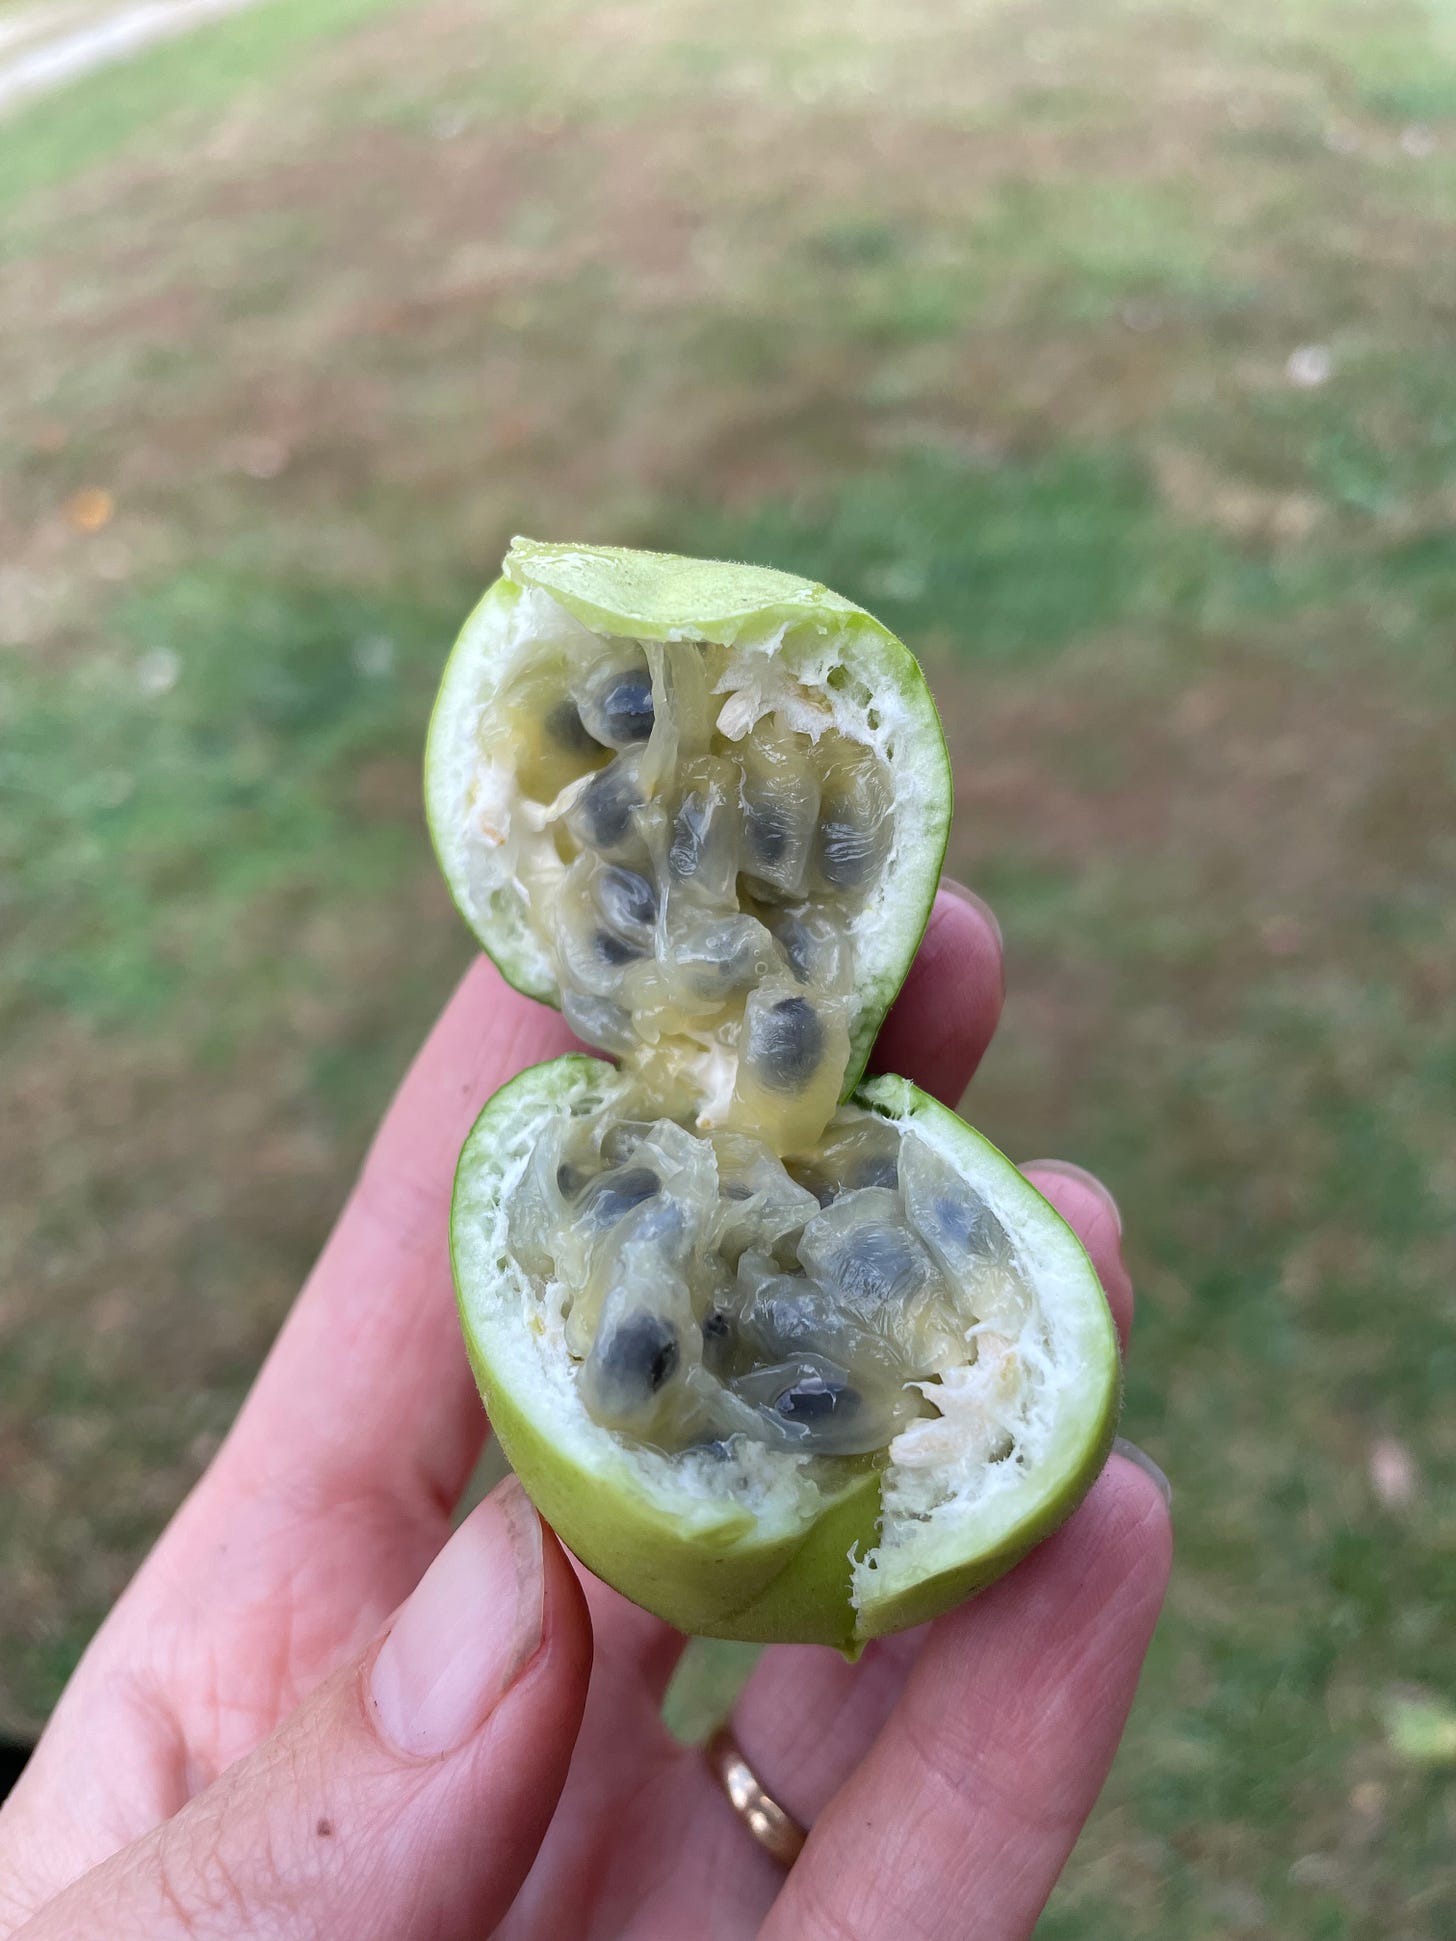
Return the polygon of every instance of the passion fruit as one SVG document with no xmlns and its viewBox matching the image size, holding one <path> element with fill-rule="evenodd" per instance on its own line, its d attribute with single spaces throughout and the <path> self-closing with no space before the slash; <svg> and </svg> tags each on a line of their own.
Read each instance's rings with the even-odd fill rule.
<svg viewBox="0 0 1456 1941">
<path fill-rule="evenodd" d="M 822 587 L 765 569 L 644 553 L 515 541 L 502 574 L 467 621 L 444 675 L 426 750 L 426 807 L 445 880 L 474 934 L 515 988 L 560 1008 L 584 1041 L 632 1061 L 655 1101 L 706 1126 L 733 1123 L 788 1151 L 812 1139 L 859 1077 L 881 1021 L 913 957 L 934 897 L 950 821 L 950 772 L 938 715 L 913 656 L 876 620 Z"/>
<path fill-rule="evenodd" d="M 539 1509 L 589 1568 L 682 1630 L 748 1640 L 819 1641 L 844 1648 L 935 1615 L 997 1576 L 1073 1509 L 1101 1467 L 1114 1430 L 1119 1391 L 1116 1338 L 1095 1273 L 1075 1236 L 1015 1168 L 958 1118 L 901 1078 L 860 1082 L 868 1050 L 919 943 L 939 875 L 950 814 L 949 771 L 935 705 L 909 652 L 877 622 L 822 587 L 766 570 L 606 549 L 517 543 L 463 632 L 445 674 L 427 748 L 426 801 L 437 854 L 467 922 L 513 985 L 560 1008 L 579 1035 L 620 1061 L 571 1056 L 520 1074 L 486 1105 L 461 1154 L 451 1218 L 452 1257 L 467 1347 L 497 1435 Z"/>
</svg>

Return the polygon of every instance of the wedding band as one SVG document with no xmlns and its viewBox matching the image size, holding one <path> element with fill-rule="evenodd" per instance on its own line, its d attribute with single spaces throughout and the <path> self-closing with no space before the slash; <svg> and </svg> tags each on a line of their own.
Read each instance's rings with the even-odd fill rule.
<svg viewBox="0 0 1456 1941">
<path fill-rule="evenodd" d="M 791 1867 L 800 1855 L 808 1835 L 806 1831 L 762 1786 L 727 1726 L 717 1731 L 705 1749 L 710 1769 L 721 1784 L 731 1804 L 757 1842 L 785 1868 Z"/>
</svg>

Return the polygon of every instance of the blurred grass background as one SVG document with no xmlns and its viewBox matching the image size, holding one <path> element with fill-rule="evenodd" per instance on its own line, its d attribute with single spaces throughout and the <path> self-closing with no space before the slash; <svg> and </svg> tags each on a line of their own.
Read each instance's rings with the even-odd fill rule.
<svg viewBox="0 0 1456 1941">
<path fill-rule="evenodd" d="M 451 634 L 514 530 L 743 555 L 819 576 L 876 609 L 924 655 L 957 763 L 953 869 L 994 901 L 1007 932 L 1010 1002 L 968 1110 L 1013 1155 L 1066 1154 L 1103 1171 L 1121 1196 L 1141 1302 L 1124 1425 L 1173 1478 L 1180 1553 L 1169 1606 L 1114 1778 L 1040 1931 L 1046 1937 L 1442 1937 L 1456 1933 L 1456 1256 L 1456 1022 L 1456 368 L 1456 12 L 1448 0 L 786 0 L 726 7 L 703 0 L 272 0 L 16 110 L 0 124 L 0 1197 L 0 1725 L 33 1728 L 144 1547 L 213 1450 L 334 1212 L 380 1107 L 467 954 L 422 835 L 416 787 L 424 718 Z M 701 1659 L 687 1710 L 732 1673 Z"/>
</svg>

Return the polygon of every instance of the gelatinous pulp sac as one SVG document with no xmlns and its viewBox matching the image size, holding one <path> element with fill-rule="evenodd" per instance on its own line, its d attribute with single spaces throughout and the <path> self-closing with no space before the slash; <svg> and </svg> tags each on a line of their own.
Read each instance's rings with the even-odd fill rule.
<svg viewBox="0 0 1456 1941">
<path fill-rule="evenodd" d="M 1036 1320 L 1029 1289 L 1005 1230 L 982 1197 L 920 1138 L 859 1107 L 841 1108 L 815 1147 L 785 1165 L 763 1139 L 727 1129 L 702 1136 L 669 1119 L 565 1118 L 538 1143 L 508 1202 L 511 1249 L 559 1315 L 584 1405 L 598 1423 L 668 1453 L 705 1448 L 730 1456 L 741 1439 L 813 1458 L 867 1458 L 912 1425 L 932 1426 L 941 1378 L 979 1366 L 986 1400 L 979 1431 L 985 1460 L 1012 1454 L 1028 1384 L 1017 1349 Z M 962 1407 L 955 1434 L 968 1434 Z"/>
<path fill-rule="evenodd" d="M 662 644 L 586 635 L 587 647 L 536 653 L 505 680 L 480 716 L 480 766 L 512 806 L 500 829 L 480 822 L 495 881 L 506 867 L 555 966 L 563 1013 L 579 1037 L 630 1064 L 647 1103 L 668 1115 L 757 1134 L 775 1153 L 805 1150 L 819 1137 L 839 1101 L 849 1057 L 854 918 L 866 908 L 893 842 L 889 770 L 873 745 L 857 741 L 826 700 L 790 680 L 770 699 L 738 686 L 730 650 L 704 643 Z"/>
</svg>

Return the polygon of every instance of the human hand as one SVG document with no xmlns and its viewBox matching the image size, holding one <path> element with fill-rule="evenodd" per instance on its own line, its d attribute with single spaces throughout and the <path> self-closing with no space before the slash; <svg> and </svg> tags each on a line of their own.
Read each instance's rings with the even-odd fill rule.
<svg viewBox="0 0 1456 1941">
<path fill-rule="evenodd" d="M 1162 1494 L 1142 1470 L 1116 1455 L 1072 1521 L 983 1596 L 921 1631 L 871 1644 L 856 1667 L 815 1646 L 766 1650 L 736 1710 L 733 1729 L 765 1786 L 814 1833 L 788 1878 L 752 1840 L 698 1751 L 677 1746 L 660 1723 L 661 1698 L 685 1640 L 574 1565 L 509 1481 L 449 1534 L 486 1429 L 455 1322 L 445 1230 L 454 1157 L 480 1105 L 513 1071 L 571 1046 L 559 1017 L 511 993 L 484 961 L 467 975 L 399 1092 L 341 1218 L 224 1446 L 92 1643 L 0 1820 L 0 1937 L 185 1936 L 609 1936 L 969 1936 L 995 1941 L 1029 1933 L 1101 1784 L 1121 1730 L 1167 1578 L 1170 1530 Z M 919 956 L 881 1036 L 877 1061 L 955 1102 L 991 1037 L 1002 997 L 999 936 L 980 906 L 943 891 Z M 1132 1306 L 1115 1207 L 1088 1176 L 1053 1166 L 1027 1169 L 1089 1247 L 1125 1341 Z"/>
</svg>

